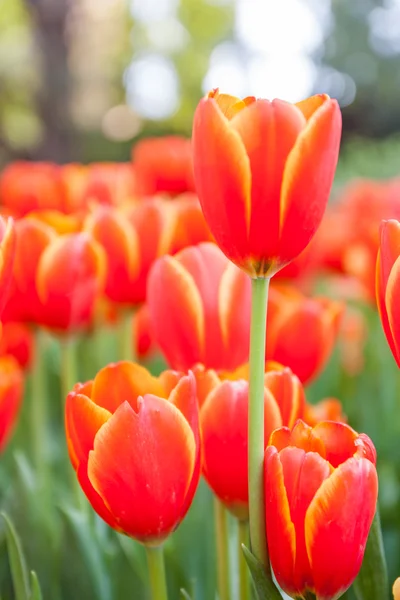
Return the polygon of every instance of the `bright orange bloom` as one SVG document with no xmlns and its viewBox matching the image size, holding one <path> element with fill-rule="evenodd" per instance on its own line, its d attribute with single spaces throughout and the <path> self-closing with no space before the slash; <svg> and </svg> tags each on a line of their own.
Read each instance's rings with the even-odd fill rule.
<svg viewBox="0 0 400 600">
<path fill-rule="evenodd" d="M 96 512 L 112 527 L 144 543 L 160 544 L 177 526 L 188 510 L 198 483 L 200 472 L 200 450 L 195 378 L 192 373 L 185 376 L 166 371 L 155 379 L 145 368 L 130 362 L 121 362 L 107 366 L 98 373 L 93 381 L 77 385 L 67 398 L 65 423 L 70 458 L 82 489 Z"/>
<path fill-rule="evenodd" d="M 268 307 L 269 311 L 267 333 L 266 356 L 268 360 L 273 360 L 290 367 L 303 383 L 307 383 L 316 377 L 324 367 L 330 357 L 339 332 L 340 321 L 344 307 L 343 303 L 321 298 L 307 298 L 290 288 L 273 288 L 270 294 Z"/>
<path fill-rule="evenodd" d="M 212 235 L 204 218 L 199 201 L 196 195 L 187 193 L 176 197 L 173 202 L 169 203 L 170 209 L 174 216 L 174 230 L 169 254 L 174 254 L 186 247 L 208 241 L 213 241 Z"/>
<path fill-rule="evenodd" d="M 398 309 L 400 294 L 400 222 L 392 220 L 382 222 L 380 230 L 380 246 L 377 259 L 376 268 L 376 295 L 378 308 L 384 332 L 393 355 L 400 368 L 400 314 Z"/>
<path fill-rule="evenodd" d="M 0 359 L 0 451 L 3 451 L 9 439 L 15 424 L 23 396 L 23 374 L 21 369 L 14 357 L 10 356 L 1 356 Z"/>
<path fill-rule="evenodd" d="M 165 256 L 155 263 L 149 275 L 147 300 L 155 338 L 171 368 L 186 371 L 197 363 L 203 363 L 205 367 L 220 370 L 234 370 L 248 359 L 250 306 L 250 283 L 244 274 L 228 261 L 214 244 L 204 243 L 194 247 L 186 248 L 173 257 Z"/>
<path fill-rule="evenodd" d="M 364 434 L 359 435 L 346 424 L 324 421 L 312 429 L 299 420 L 291 432 L 287 427 L 276 430 L 271 436 L 265 455 L 265 489 L 266 527 L 270 561 L 280 587 L 291 596 L 303 597 L 307 590 L 312 591 L 321 600 L 333 600 L 339 597 L 352 583 L 360 569 L 369 532 L 376 509 L 378 489 L 378 480 L 375 466 L 376 452 L 371 440 Z"/>
<path fill-rule="evenodd" d="M 196 379 L 200 406 L 200 422 L 202 435 L 203 457 L 203 474 L 213 491 L 235 516 L 241 519 L 248 519 L 248 381 L 236 378 L 240 372 L 247 378 L 247 367 L 230 374 L 225 373 L 218 375 L 212 370 L 206 371 L 198 365 L 194 370 Z M 265 377 L 264 400 L 264 437 L 266 446 L 270 435 L 274 429 L 285 425 L 292 427 L 297 420 L 303 416 L 305 401 L 304 392 L 300 382 L 287 367 L 271 363 Z"/>
<path fill-rule="evenodd" d="M 191 148 L 190 140 L 177 136 L 166 136 L 158 138 L 147 138 L 137 143 L 133 149 L 132 156 L 136 181 L 137 194 L 150 196 L 160 192 L 166 192 L 172 194 L 179 194 L 189 191 L 194 191 Z"/>
<path fill-rule="evenodd" d="M 14 357 L 23 369 L 28 369 L 31 365 L 34 353 L 34 336 L 31 329 L 27 324 L 20 322 L 8 322 L 3 323 L 2 334 L 0 341 L 0 356 L 10 355 Z"/>
<path fill-rule="evenodd" d="M 48 225 L 54 229 L 59 234 L 75 233 L 81 230 L 82 220 L 81 216 L 76 213 L 72 214 L 66 214 L 57 210 L 38 210 L 30 212 L 26 217 L 30 219 L 35 219 Z"/>
<path fill-rule="evenodd" d="M 152 330 L 151 322 L 147 304 L 144 304 L 134 313 L 132 322 L 133 346 L 134 356 L 138 356 L 142 359 L 148 359 L 157 351 L 157 345 L 154 338 L 154 334 Z"/>
<path fill-rule="evenodd" d="M 294 105 L 280 100 L 268 101 L 249 98 L 243 100 L 213 91 L 198 104 L 194 119 L 192 144 L 196 187 L 206 220 L 219 246 L 228 257 L 251 276 L 271 276 L 297 256 L 307 246 L 320 224 L 327 202 L 337 162 L 341 130 L 341 115 L 337 102 L 324 95 L 314 96 Z"/>
<path fill-rule="evenodd" d="M 392 588 L 394 600 L 400 600 L 400 577 L 396 579 L 393 585 L 393 590 Z"/>
<path fill-rule="evenodd" d="M 104 253 L 100 245 L 87 233 L 71 234 L 57 237 L 49 243 L 42 254 L 37 268 L 36 279 L 36 286 L 38 295 L 43 307 L 41 324 L 60 331 L 69 331 L 89 326 L 92 320 L 95 308 L 95 303 L 103 291 L 106 272 L 106 262 Z"/>
<path fill-rule="evenodd" d="M 306 403 L 303 420 L 310 426 L 313 427 L 322 421 L 347 422 L 347 417 L 343 414 L 341 402 L 335 398 L 326 398 L 314 404 Z"/>
<path fill-rule="evenodd" d="M 16 236 L 14 223 L 10 218 L 6 220 L 0 216 L 0 291 L 0 317 L 8 298 L 11 282 L 16 249 Z"/>
<path fill-rule="evenodd" d="M 52 209 L 64 211 L 65 198 L 66 190 L 61 175 L 61 167 L 52 163 L 38 162 L 27 162 L 21 161 L 12 163 L 5 168 L 0 178 L 0 195 L 1 203 L 9 209 L 13 215 L 20 217 L 32 211 L 40 209 Z"/>
</svg>

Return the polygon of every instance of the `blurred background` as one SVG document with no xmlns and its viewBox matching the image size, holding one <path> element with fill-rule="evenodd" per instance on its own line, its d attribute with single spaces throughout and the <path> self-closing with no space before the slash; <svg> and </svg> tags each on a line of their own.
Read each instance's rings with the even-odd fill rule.
<svg viewBox="0 0 400 600">
<path fill-rule="evenodd" d="M 0 165 L 17 158 L 51 160 L 62 163 L 72 161 L 127 160 L 132 143 L 149 134 L 181 133 L 189 135 L 194 109 L 200 97 L 215 85 L 238 96 L 251 95 L 295 101 L 316 92 L 325 92 L 338 99 L 343 110 L 344 126 L 344 149 L 342 163 L 348 161 L 350 149 L 356 175 L 394 175 L 399 164 L 400 132 L 400 0 L 281 0 L 277 2 L 252 0 L 0 0 Z"/>
</svg>

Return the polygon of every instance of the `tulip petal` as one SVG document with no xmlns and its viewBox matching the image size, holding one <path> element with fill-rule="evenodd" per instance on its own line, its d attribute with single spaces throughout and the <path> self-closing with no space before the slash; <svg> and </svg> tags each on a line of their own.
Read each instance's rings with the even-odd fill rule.
<svg viewBox="0 0 400 600">
<path fill-rule="evenodd" d="M 317 94 L 303 100 L 295 104 L 301 111 L 306 119 L 307 121 L 320 106 L 326 102 L 330 98 L 325 94 Z"/>
<path fill-rule="evenodd" d="M 305 395 L 304 390 L 299 380 L 287 367 L 281 370 L 270 370 L 265 373 L 264 381 L 265 385 L 272 393 L 280 409 L 282 417 L 282 425 L 292 428 L 297 420 L 303 417 L 305 402 Z"/>
<path fill-rule="evenodd" d="M 367 459 L 350 458 L 336 469 L 323 483 L 308 508 L 305 520 L 305 533 L 307 550 L 314 578 L 314 588 L 319 600 L 330 600 L 338 597 L 350 586 L 357 574 L 362 562 L 368 534 L 375 513 L 378 489 L 377 475 L 374 465 Z"/>
<path fill-rule="evenodd" d="M 267 261 L 277 256 L 280 231 L 279 232 L 281 184 L 287 158 L 295 143 L 298 136 L 305 125 L 305 120 L 300 110 L 288 103 L 280 100 L 269 101 L 265 100 L 258 100 L 244 110 L 238 113 L 232 121 L 232 126 L 239 134 L 243 142 L 250 161 L 251 177 L 251 221 L 249 235 L 250 255 Z"/>
<path fill-rule="evenodd" d="M 181 518 L 187 492 L 190 485 L 195 465 L 196 450 L 193 433 L 185 418 L 171 402 L 147 394 L 138 403 L 137 414 L 127 402 L 123 403 L 109 420 L 99 431 L 95 439 L 94 448 L 89 454 L 88 471 L 89 480 L 108 508 L 123 531 L 141 541 L 161 541 L 177 526 Z"/>
<path fill-rule="evenodd" d="M 175 258 L 167 256 L 156 261 L 149 274 L 147 290 L 147 300 L 155 337 L 170 366 L 174 369 L 185 371 L 198 362 L 202 362 L 204 343 L 204 312 L 202 300 L 193 278 L 188 272 Z"/>
<path fill-rule="evenodd" d="M 137 364 L 127 361 L 123 361 L 116 363 L 112 363 L 100 370 L 94 379 L 91 398 L 94 403 L 114 413 L 121 404 L 125 401 L 129 402 L 133 410 L 137 411 L 137 402 L 138 398 L 146 393 L 153 394 L 162 397 L 166 397 L 165 391 L 158 379 L 152 376 L 147 369 Z"/>
<path fill-rule="evenodd" d="M 283 468 L 276 447 L 270 446 L 266 449 L 265 458 L 265 496 L 266 518 L 266 528 L 269 554 L 274 573 L 280 585 L 287 591 L 298 591 L 293 589 L 293 579 L 296 550 L 296 532 L 290 516 L 290 510 L 284 481 Z"/>
<path fill-rule="evenodd" d="M 250 164 L 242 140 L 218 107 L 214 99 L 203 99 L 198 105 L 194 118 L 192 143 L 194 170 L 196 188 L 206 220 L 220 248 L 234 263 L 241 264 L 248 251 L 248 229 L 250 221 L 250 197 L 251 179 Z"/>
<path fill-rule="evenodd" d="M 93 487 L 89 479 L 87 471 L 87 462 L 79 464 L 77 471 L 77 477 L 81 487 L 92 507 L 101 518 L 111 527 L 117 531 L 122 532 L 122 530 L 100 496 Z"/>
<path fill-rule="evenodd" d="M 339 150 L 341 127 L 341 114 L 337 101 L 328 99 L 311 115 L 288 157 L 284 170 L 281 194 L 281 211 L 280 216 L 281 232 L 280 251 L 279 255 L 283 264 L 295 258 L 307 245 L 313 236 L 320 223 L 325 210 L 334 176 Z"/>
<path fill-rule="evenodd" d="M 397 364 L 400 366 L 400 317 L 398 308 L 400 295 L 400 257 L 398 257 L 391 270 L 387 283 L 385 298 L 385 303 L 390 331 L 391 337 L 387 338 Z"/>
<path fill-rule="evenodd" d="M 323 455 L 330 464 L 335 468 L 354 455 L 357 450 L 356 443 L 358 435 L 351 427 L 344 423 L 328 421 L 324 421 L 316 425 L 312 430 L 314 436 L 320 439 L 323 443 L 325 451 Z"/>
<path fill-rule="evenodd" d="M 110 412 L 93 403 L 90 398 L 82 394 L 77 394 L 72 392 L 66 397 L 65 418 L 66 435 L 69 454 L 73 467 L 76 470 L 81 462 L 87 463 L 89 451 L 93 449 L 94 439 L 99 429 L 111 416 Z"/>
</svg>

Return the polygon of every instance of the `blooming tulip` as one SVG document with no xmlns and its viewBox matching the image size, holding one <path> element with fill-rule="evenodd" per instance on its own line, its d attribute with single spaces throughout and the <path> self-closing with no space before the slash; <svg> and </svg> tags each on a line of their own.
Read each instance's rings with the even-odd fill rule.
<svg viewBox="0 0 400 600">
<path fill-rule="evenodd" d="M 376 295 L 378 308 L 384 332 L 393 355 L 400 368 L 400 313 L 398 309 L 398 302 L 400 295 L 400 222 L 394 220 L 382 221 L 380 232 L 380 246 L 377 259 L 376 272 Z"/>
<path fill-rule="evenodd" d="M 21 322 L 8 322 L 3 323 L 2 334 L 0 341 L 0 356 L 10 355 L 14 357 L 23 369 L 28 369 L 31 365 L 34 353 L 34 336 L 32 330 L 29 325 Z"/>
<path fill-rule="evenodd" d="M 335 600 L 341 596 L 354 580 L 361 566 L 370 527 L 376 510 L 378 483 L 375 465 L 376 453 L 371 440 L 364 434 L 359 435 L 346 424 L 323 421 L 312 429 L 299 420 L 291 432 L 288 428 L 278 429 L 272 433 L 265 455 L 265 490 L 266 528 L 271 565 L 277 580 L 282 589 L 292 597 L 304 597 L 307 591 L 314 592 L 319 600 Z"/>
<path fill-rule="evenodd" d="M 210 243 L 203 243 L 196 247 L 186 248 L 173 257 L 167 256 L 159 259 L 154 265 L 149 275 L 147 301 L 155 338 L 171 368 L 185 371 L 200 362 L 207 368 L 233 370 L 247 360 L 250 310 L 250 283 L 244 274 L 230 263 L 215 245 Z"/>
<path fill-rule="evenodd" d="M 11 218 L 6 221 L 0 216 L 0 254 L 1 258 L 0 267 L 0 317 L 7 300 L 11 281 L 16 248 L 16 238 L 15 227 Z"/>
<path fill-rule="evenodd" d="M 337 102 L 324 95 L 314 96 L 294 105 L 280 100 L 269 101 L 250 98 L 240 100 L 213 90 L 200 103 L 195 113 L 193 129 L 193 157 L 196 188 L 207 223 L 219 246 L 232 261 L 253 277 L 269 277 L 297 256 L 307 245 L 318 228 L 325 209 L 333 179 L 338 156 L 341 128 L 341 116 Z"/>
<path fill-rule="evenodd" d="M 10 437 L 16 421 L 23 395 L 23 374 L 21 369 L 14 357 L 7 355 L 0 357 L 0 451 L 3 451 Z"/>
<path fill-rule="evenodd" d="M 174 530 L 187 512 L 196 489 L 200 472 L 200 451 L 195 379 L 192 373 L 184 376 L 166 372 L 158 378 L 153 378 L 146 369 L 128 361 L 105 366 L 92 381 L 76 385 L 66 400 L 66 433 L 70 458 L 82 489 L 98 514 L 112 527 L 144 543 L 159 544 Z"/>
</svg>

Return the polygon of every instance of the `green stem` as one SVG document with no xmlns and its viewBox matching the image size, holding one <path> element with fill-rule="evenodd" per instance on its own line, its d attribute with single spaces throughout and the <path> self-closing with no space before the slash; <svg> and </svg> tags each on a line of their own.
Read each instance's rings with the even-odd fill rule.
<svg viewBox="0 0 400 600">
<path fill-rule="evenodd" d="M 148 564 L 150 585 L 152 594 L 152 600 L 168 600 L 167 586 L 166 581 L 163 547 L 161 546 L 156 547 L 146 546 L 146 552 Z"/>
<path fill-rule="evenodd" d="M 136 360 L 133 336 L 133 328 L 132 324 L 133 318 L 133 311 L 130 309 L 123 309 L 121 312 L 117 326 L 118 346 L 118 359 L 122 361 L 123 360 L 135 361 Z"/>
<path fill-rule="evenodd" d="M 62 403 L 63 411 L 66 398 L 69 393 L 77 382 L 76 364 L 75 357 L 75 343 L 73 338 L 67 337 L 60 340 L 61 356 L 61 362 L 60 379 L 62 399 Z"/>
<path fill-rule="evenodd" d="M 43 331 L 37 329 L 35 335 L 36 343 L 34 364 L 31 373 L 31 394 L 30 401 L 31 415 L 32 447 L 33 459 L 37 472 L 42 474 L 45 479 L 45 471 L 47 463 L 46 457 L 47 425 L 47 410 L 46 381 L 45 376 L 46 362 L 44 359 L 44 346 Z"/>
<path fill-rule="evenodd" d="M 216 498 L 214 498 L 215 536 L 216 534 L 217 567 L 217 580 L 219 600 L 229 600 L 230 595 L 229 590 L 229 566 L 228 543 L 228 532 L 227 511 L 223 504 Z"/>
<path fill-rule="evenodd" d="M 242 548 L 242 544 L 247 547 L 248 545 L 249 530 L 248 521 L 238 520 L 238 533 L 239 531 L 238 540 L 238 550 L 239 572 L 239 600 L 250 600 L 250 591 L 249 572 L 248 568 L 243 552 Z"/>
<path fill-rule="evenodd" d="M 249 465 L 249 512 L 250 536 L 252 551 L 258 560 L 269 570 L 269 565 L 267 552 L 264 505 L 264 474 L 263 469 L 265 444 L 264 439 L 264 381 L 267 305 L 269 284 L 269 278 L 252 279 L 252 294 L 249 366 L 250 370 L 249 383 L 249 418 L 248 422 L 249 432 L 248 459 Z"/>
</svg>

